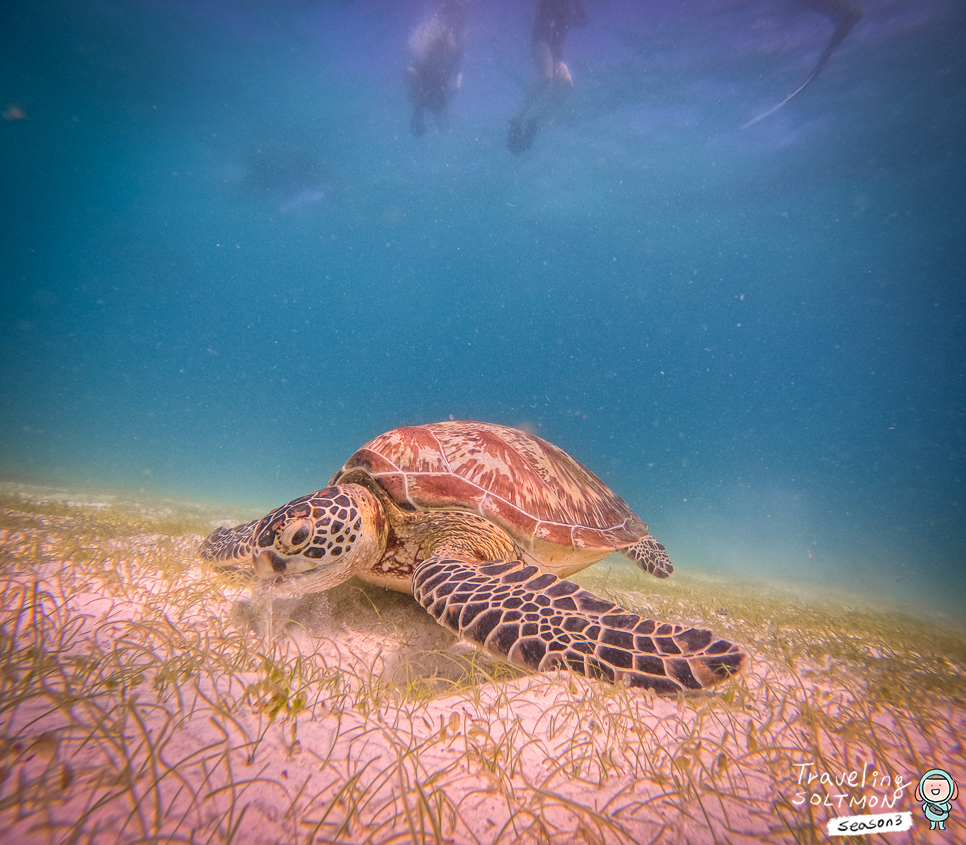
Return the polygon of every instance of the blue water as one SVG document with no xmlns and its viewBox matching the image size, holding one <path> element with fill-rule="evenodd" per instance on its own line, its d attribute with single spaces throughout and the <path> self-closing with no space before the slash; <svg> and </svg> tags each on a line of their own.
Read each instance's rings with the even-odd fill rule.
<svg viewBox="0 0 966 845">
<path fill-rule="evenodd" d="M 426 2 L 23 1 L 0 9 L 0 152 L 3 309 L 0 315 L 0 476 L 7 479 L 131 488 L 271 507 L 322 485 L 358 445 L 392 426 L 455 417 L 529 426 L 591 467 L 642 514 L 680 568 L 717 570 L 890 596 L 956 613 L 966 607 L 964 316 L 966 312 L 965 12 L 956 0 L 868 0 L 864 17 L 813 84 L 772 116 L 741 128 L 803 83 L 830 36 L 830 22 L 794 0 L 600 0 L 565 44 L 575 90 L 523 155 L 508 154 L 505 131 L 535 73 L 529 52 L 531 2 L 470 2 L 462 89 L 451 99 L 450 132 L 411 136 L 404 78 L 408 34 L 433 8 Z"/>
</svg>

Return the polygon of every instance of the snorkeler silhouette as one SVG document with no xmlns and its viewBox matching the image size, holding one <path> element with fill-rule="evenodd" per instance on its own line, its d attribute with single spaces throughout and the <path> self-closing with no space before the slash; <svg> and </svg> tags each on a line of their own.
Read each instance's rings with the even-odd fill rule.
<svg viewBox="0 0 966 845">
<path fill-rule="evenodd" d="M 562 47 L 571 26 L 586 24 L 586 11 L 583 0 L 538 0 L 531 36 L 531 49 L 540 77 L 531 85 L 520 112 L 510 120 L 507 141 L 508 150 L 512 153 L 519 154 L 531 146 L 540 121 L 556 109 L 573 86 L 573 81 L 569 69 L 562 59 Z"/>
<path fill-rule="evenodd" d="M 769 116 L 780 108 L 810 85 L 825 67 L 832 54 L 863 17 L 863 10 L 847 0 L 799 0 L 800 3 L 825 15 L 831 20 L 835 28 L 828 44 L 819 59 L 817 64 L 803 84 L 775 106 L 760 114 L 741 127 L 746 128 Z"/>
<path fill-rule="evenodd" d="M 424 113 L 427 109 L 434 115 L 438 128 L 444 132 L 448 130 L 448 101 L 450 93 L 461 86 L 460 67 L 463 55 L 463 39 L 465 24 L 465 11 L 458 2 L 446 2 L 433 16 L 423 22 L 413 32 L 408 43 L 411 63 L 406 72 L 407 87 L 413 106 L 410 128 L 414 135 L 421 136 L 426 132 Z"/>
</svg>

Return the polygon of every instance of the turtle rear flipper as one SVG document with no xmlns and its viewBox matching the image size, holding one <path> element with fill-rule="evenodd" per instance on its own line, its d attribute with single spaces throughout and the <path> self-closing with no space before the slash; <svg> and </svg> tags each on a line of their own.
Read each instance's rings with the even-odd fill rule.
<svg viewBox="0 0 966 845">
<path fill-rule="evenodd" d="M 716 637 L 708 630 L 647 620 L 570 582 L 519 561 L 492 561 L 478 565 L 443 554 L 430 557 L 418 566 L 414 574 L 414 596 L 439 623 L 458 635 L 518 665 L 540 671 L 567 666 L 584 675 L 670 693 L 711 686 L 742 670 L 747 658 L 738 646 Z"/>
<path fill-rule="evenodd" d="M 658 578 L 668 578 L 672 573 L 674 568 L 664 547 L 651 536 L 647 535 L 626 549 L 621 550 L 622 554 L 635 562 L 644 571 Z"/>
</svg>

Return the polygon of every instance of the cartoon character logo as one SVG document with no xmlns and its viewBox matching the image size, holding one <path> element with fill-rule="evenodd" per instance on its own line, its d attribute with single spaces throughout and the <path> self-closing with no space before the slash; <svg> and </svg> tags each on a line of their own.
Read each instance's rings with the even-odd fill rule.
<svg viewBox="0 0 966 845">
<path fill-rule="evenodd" d="M 930 830 L 945 830 L 945 820 L 949 817 L 952 807 L 951 802 L 958 797 L 958 787 L 952 777 L 943 769 L 934 768 L 928 771 L 921 777 L 916 792 L 916 799 L 922 802 L 922 811 L 930 823 Z"/>
</svg>

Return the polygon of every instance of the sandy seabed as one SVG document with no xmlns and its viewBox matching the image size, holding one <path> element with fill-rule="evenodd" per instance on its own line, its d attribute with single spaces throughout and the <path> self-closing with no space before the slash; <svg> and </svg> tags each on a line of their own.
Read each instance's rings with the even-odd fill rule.
<svg viewBox="0 0 966 845">
<path fill-rule="evenodd" d="M 951 624 L 812 596 L 777 586 L 735 583 L 679 569 L 669 582 L 658 582 L 624 565 L 594 567 L 574 580 L 638 612 L 669 621 L 704 625 L 747 647 L 753 660 L 747 673 L 709 693 L 665 698 L 564 673 L 534 676 L 496 662 L 441 630 L 410 598 L 352 581 L 323 595 L 275 601 L 271 643 L 244 573 L 216 573 L 197 559 L 197 543 L 219 518 L 255 516 L 182 503 L 120 499 L 5 485 L 0 494 L 0 840 L 19 843 L 651 843 L 813 843 L 829 841 L 828 821 L 845 815 L 881 815 L 889 832 L 831 839 L 836 842 L 966 843 L 966 790 L 954 804 L 947 831 L 931 831 L 913 792 L 921 774 L 940 766 L 966 788 L 966 634 Z M 903 813 L 912 813 L 910 831 L 888 829 Z"/>
</svg>

